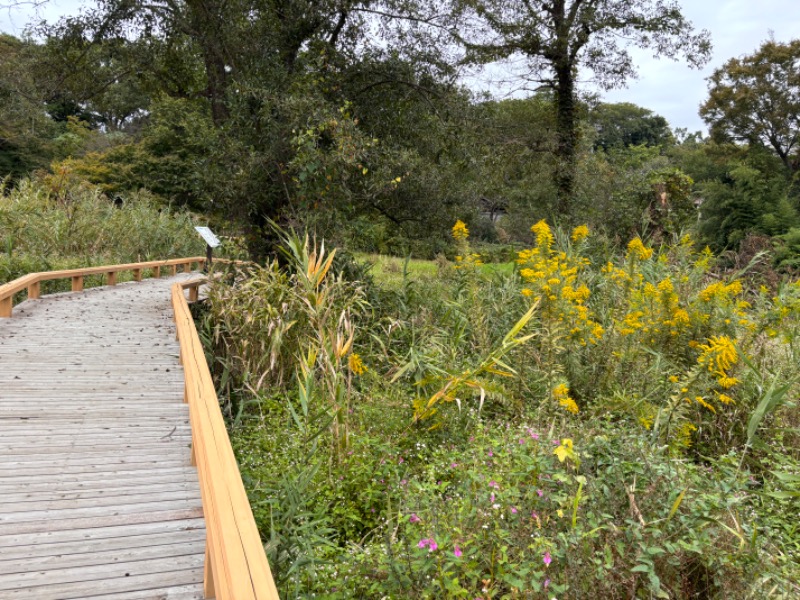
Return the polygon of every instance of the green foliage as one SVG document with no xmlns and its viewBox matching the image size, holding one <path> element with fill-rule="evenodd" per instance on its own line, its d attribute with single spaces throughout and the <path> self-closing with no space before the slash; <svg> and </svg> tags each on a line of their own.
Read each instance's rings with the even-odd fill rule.
<svg viewBox="0 0 800 600">
<path fill-rule="evenodd" d="M 666 119 L 649 110 L 630 103 L 623 103 L 611 104 L 601 103 L 590 112 L 589 122 L 596 132 L 594 143 L 596 149 L 602 148 L 606 152 L 615 149 L 637 146 L 665 147 L 674 143 L 674 139 Z"/>
<path fill-rule="evenodd" d="M 732 167 L 724 181 L 712 181 L 703 185 L 703 202 L 700 208 L 701 214 L 700 232 L 704 240 L 716 251 L 736 247 L 750 233 L 760 233 L 770 235 L 782 235 L 798 224 L 799 214 L 786 195 L 786 183 L 783 177 L 770 175 L 747 164 L 740 164 Z"/>
<path fill-rule="evenodd" d="M 713 255 L 695 252 L 689 239 L 656 251 L 637 238 L 624 256 L 581 227 L 568 234 L 539 223 L 532 229 L 538 245 L 520 254 L 521 263 L 514 272 L 462 260 L 454 265 L 381 259 L 369 284 L 348 283 L 333 274 L 335 260 L 290 235 L 282 243 L 290 259 L 285 268 L 249 269 L 215 284 L 210 295 L 209 349 L 214 348 L 223 400 L 232 402 L 232 434 L 258 522 L 283 593 L 289 597 L 529 598 L 559 596 L 708 598 L 791 597 L 800 582 L 796 566 L 797 530 L 790 518 L 797 491 L 798 446 L 795 366 L 800 332 L 799 285 L 787 282 L 772 297 L 767 290 L 746 290 L 738 280 L 712 278 Z M 352 309 L 352 349 L 359 362 L 338 365 L 336 347 L 350 340 L 343 313 Z M 466 225 L 453 228 L 462 252 L 469 252 Z"/>
<path fill-rule="evenodd" d="M 800 167 L 798 156 L 800 104 L 800 76 L 797 69 L 797 64 L 800 57 L 800 39 L 784 43 L 769 39 L 752 55 L 731 59 L 711 76 L 709 98 L 701 108 L 700 114 L 710 126 L 712 135 L 720 141 L 734 140 L 768 148 L 775 152 L 790 173 L 796 173 Z"/>
<path fill-rule="evenodd" d="M 129 196 L 118 206 L 93 186 L 74 183 L 64 171 L 40 181 L 24 179 L 16 187 L 4 190 L 0 200 L 0 281 L 9 281 L 30 272 L 108 264 L 114 264 L 201 255 L 204 246 L 193 229 L 194 221 L 191 215 L 184 213 L 173 213 L 144 193 Z"/>
</svg>

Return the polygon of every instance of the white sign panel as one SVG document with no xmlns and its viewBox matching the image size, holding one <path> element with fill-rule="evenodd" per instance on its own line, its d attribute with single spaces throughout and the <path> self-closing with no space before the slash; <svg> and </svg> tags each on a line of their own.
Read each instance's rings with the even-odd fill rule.
<svg viewBox="0 0 800 600">
<path fill-rule="evenodd" d="M 207 227 L 196 226 L 195 229 L 202 237 L 206 242 L 209 247 L 214 248 L 218 247 L 221 243 L 220 241 L 211 230 Z"/>
</svg>

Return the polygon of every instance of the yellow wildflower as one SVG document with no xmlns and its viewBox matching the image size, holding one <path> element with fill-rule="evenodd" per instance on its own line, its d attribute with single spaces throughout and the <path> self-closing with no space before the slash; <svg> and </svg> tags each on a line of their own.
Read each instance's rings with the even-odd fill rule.
<svg viewBox="0 0 800 600">
<path fill-rule="evenodd" d="M 543 219 L 531 227 L 531 231 L 536 235 L 536 240 L 537 246 L 549 250 L 554 241 L 554 237 L 550 228 L 544 219 Z"/>
<path fill-rule="evenodd" d="M 724 404 L 736 403 L 735 402 L 730 396 L 729 396 L 723 393 L 718 392 L 717 395 L 718 400 Z"/>
<path fill-rule="evenodd" d="M 640 260 L 647 260 L 653 255 L 653 249 L 647 248 L 638 236 L 629 242 L 628 247 L 628 257 L 634 256 Z"/>
<path fill-rule="evenodd" d="M 555 387 L 552 392 L 554 398 L 558 401 L 560 406 L 564 407 L 567 411 L 573 414 L 578 414 L 579 410 L 577 403 L 569 395 L 569 390 L 568 386 L 562 383 Z"/>
<path fill-rule="evenodd" d="M 453 238 L 458 241 L 466 240 L 469 236 L 469 231 L 465 223 L 459 219 L 453 227 L 451 233 Z"/>
<path fill-rule="evenodd" d="M 710 404 L 704 400 L 701 396 L 696 396 L 695 399 L 696 402 L 705 408 L 715 413 L 716 413 L 716 409 Z"/>
<path fill-rule="evenodd" d="M 572 232 L 571 239 L 575 242 L 579 242 L 588 237 L 589 233 L 588 225 L 581 225 L 574 228 Z"/>
<path fill-rule="evenodd" d="M 350 369 L 354 374 L 358 375 L 362 375 L 366 373 L 367 369 L 359 355 L 355 353 L 351 353 L 348 359 L 348 365 Z"/>
</svg>

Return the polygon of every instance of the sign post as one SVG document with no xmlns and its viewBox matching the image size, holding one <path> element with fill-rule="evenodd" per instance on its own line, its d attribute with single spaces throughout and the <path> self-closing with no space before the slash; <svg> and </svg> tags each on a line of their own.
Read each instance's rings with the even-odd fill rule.
<svg viewBox="0 0 800 600">
<path fill-rule="evenodd" d="M 208 227 L 196 226 L 195 229 L 205 241 L 207 245 L 206 252 L 206 265 L 205 269 L 207 272 L 212 263 L 212 252 L 214 248 L 218 247 L 221 243 L 214 233 Z"/>
</svg>

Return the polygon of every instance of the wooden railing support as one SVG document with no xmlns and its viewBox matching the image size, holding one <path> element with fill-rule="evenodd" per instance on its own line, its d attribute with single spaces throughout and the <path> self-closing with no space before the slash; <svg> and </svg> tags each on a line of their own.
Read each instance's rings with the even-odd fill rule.
<svg viewBox="0 0 800 600">
<path fill-rule="evenodd" d="M 0 299 L 0 318 L 10 318 L 12 315 L 13 298 L 10 296 L 6 298 Z"/>
<path fill-rule="evenodd" d="M 84 287 L 84 280 L 83 276 L 77 275 L 72 277 L 72 284 L 71 286 L 72 292 L 78 292 L 83 291 Z"/>
<path fill-rule="evenodd" d="M 106 284 L 110 286 L 113 286 L 117 284 L 117 273 L 113 271 L 106 274 Z"/>
<path fill-rule="evenodd" d="M 133 269 L 133 277 L 136 282 L 140 282 L 142 279 L 142 269 L 140 268 L 137 268 Z"/>
<path fill-rule="evenodd" d="M 39 281 L 32 283 L 28 286 L 28 299 L 30 300 L 39 299 L 41 294 L 41 285 Z"/>
<path fill-rule="evenodd" d="M 157 266 L 152 268 L 152 277 L 156 279 L 160 278 L 161 276 L 161 270 L 160 266 Z"/>
</svg>

